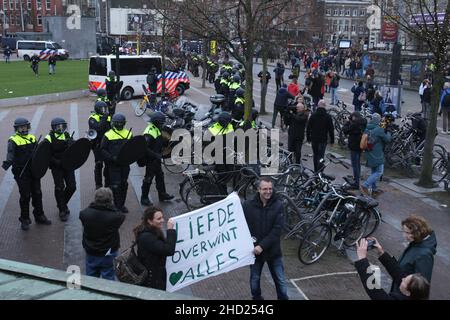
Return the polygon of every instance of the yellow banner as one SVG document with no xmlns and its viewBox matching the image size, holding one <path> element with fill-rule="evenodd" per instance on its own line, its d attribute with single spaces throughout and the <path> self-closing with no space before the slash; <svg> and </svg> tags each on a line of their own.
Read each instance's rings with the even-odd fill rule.
<svg viewBox="0 0 450 320">
<path fill-rule="evenodd" d="M 211 41 L 210 42 L 210 53 L 213 57 L 214 56 L 217 54 L 217 41 L 213 40 Z"/>
</svg>

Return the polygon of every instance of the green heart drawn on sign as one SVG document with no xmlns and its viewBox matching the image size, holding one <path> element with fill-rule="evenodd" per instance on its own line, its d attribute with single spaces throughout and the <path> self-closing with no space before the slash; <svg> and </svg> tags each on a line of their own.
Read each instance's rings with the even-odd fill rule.
<svg viewBox="0 0 450 320">
<path fill-rule="evenodd" d="M 171 273 L 170 277 L 169 278 L 170 283 L 174 286 L 181 278 L 183 274 L 183 273 L 184 272 L 180 271 L 176 273 Z"/>
</svg>

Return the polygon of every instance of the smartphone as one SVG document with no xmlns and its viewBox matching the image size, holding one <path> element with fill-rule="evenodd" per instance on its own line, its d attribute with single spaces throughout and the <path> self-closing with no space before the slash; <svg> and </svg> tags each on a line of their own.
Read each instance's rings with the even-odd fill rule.
<svg viewBox="0 0 450 320">
<path fill-rule="evenodd" d="M 369 250 L 373 249 L 375 244 L 375 240 L 371 239 L 368 239 L 367 242 L 368 242 L 367 245 L 367 249 Z"/>
</svg>

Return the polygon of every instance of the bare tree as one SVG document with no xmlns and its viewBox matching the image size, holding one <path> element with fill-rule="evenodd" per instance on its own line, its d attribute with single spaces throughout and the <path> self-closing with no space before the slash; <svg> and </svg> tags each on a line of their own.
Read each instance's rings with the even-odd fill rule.
<svg viewBox="0 0 450 320">
<path fill-rule="evenodd" d="M 380 0 L 375 0 L 376 5 L 380 7 L 384 16 L 397 22 L 399 28 L 406 33 L 420 42 L 427 44 L 429 52 L 433 54 L 433 62 L 435 66 L 433 73 L 433 101 L 427 116 L 427 130 L 422 168 L 419 181 L 416 183 L 420 186 L 429 188 L 434 186 L 432 175 L 433 148 L 436 135 L 437 121 L 441 90 L 443 86 L 445 77 L 444 69 L 448 61 L 449 44 L 450 0 L 398 0 L 391 6 L 386 6 L 386 1 Z"/>
<path fill-rule="evenodd" d="M 201 39 L 211 39 L 223 44 L 223 49 L 231 56 L 244 66 L 246 75 L 245 80 L 245 119 L 249 118 L 253 99 L 253 56 L 257 44 L 263 41 L 263 36 L 269 34 L 287 22 L 281 18 L 281 14 L 286 6 L 293 3 L 293 0 L 264 0 L 260 1 L 252 0 L 228 0 L 224 1 L 214 0 L 190 0 L 188 1 L 172 1 L 176 6 L 178 15 L 174 18 L 166 17 L 185 31 L 190 33 Z"/>
</svg>

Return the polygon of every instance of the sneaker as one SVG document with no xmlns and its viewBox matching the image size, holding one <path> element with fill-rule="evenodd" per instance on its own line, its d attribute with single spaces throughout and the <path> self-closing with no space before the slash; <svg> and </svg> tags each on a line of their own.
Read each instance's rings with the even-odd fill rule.
<svg viewBox="0 0 450 320">
<path fill-rule="evenodd" d="M 140 203 L 142 204 L 140 205 L 147 206 L 152 206 L 153 204 L 149 199 L 148 197 L 141 197 Z"/>
<path fill-rule="evenodd" d="M 370 196 L 370 192 L 368 188 L 367 188 L 363 185 L 361 183 L 360 188 L 361 192 L 365 195 Z"/>
<path fill-rule="evenodd" d="M 22 221 L 21 224 L 21 229 L 25 231 L 29 230 L 29 223 L 26 221 Z"/>
<path fill-rule="evenodd" d="M 123 213 L 128 213 L 129 211 L 127 207 L 125 206 L 124 206 L 119 210 Z"/>
<path fill-rule="evenodd" d="M 59 216 L 61 221 L 64 222 L 66 222 L 68 219 L 68 215 L 69 217 L 70 211 L 68 210 L 63 210 L 59 212 Z"/>
<path fill-rule="evenodd" d="M 384 191 L 380 189 L 379 189 L 372 191 L 372 195 L 375 197 L 376 197 L 383 193 Z"/>
<path fill-rule="evenodd" d="M 444 134 L 448 134 L 449 132 L 450 131 L 441 130 L 441 133 Z"/>
<path fill-rule="evenodd" d="M 165 201 L 169 201 L 173 199 L 174 197 L 174 196 L 167 193 L 161 193 L 163 194 L 159 194 L 159 201 L 161 202 Z"/>
<path fill-rule="evenodd" d="M 42 215 L 36 216 L 35 219 L 36 223 L 39 224 L 47 225 L 51 225 L 52 223 L 43 213 Z"/>
</svg>

